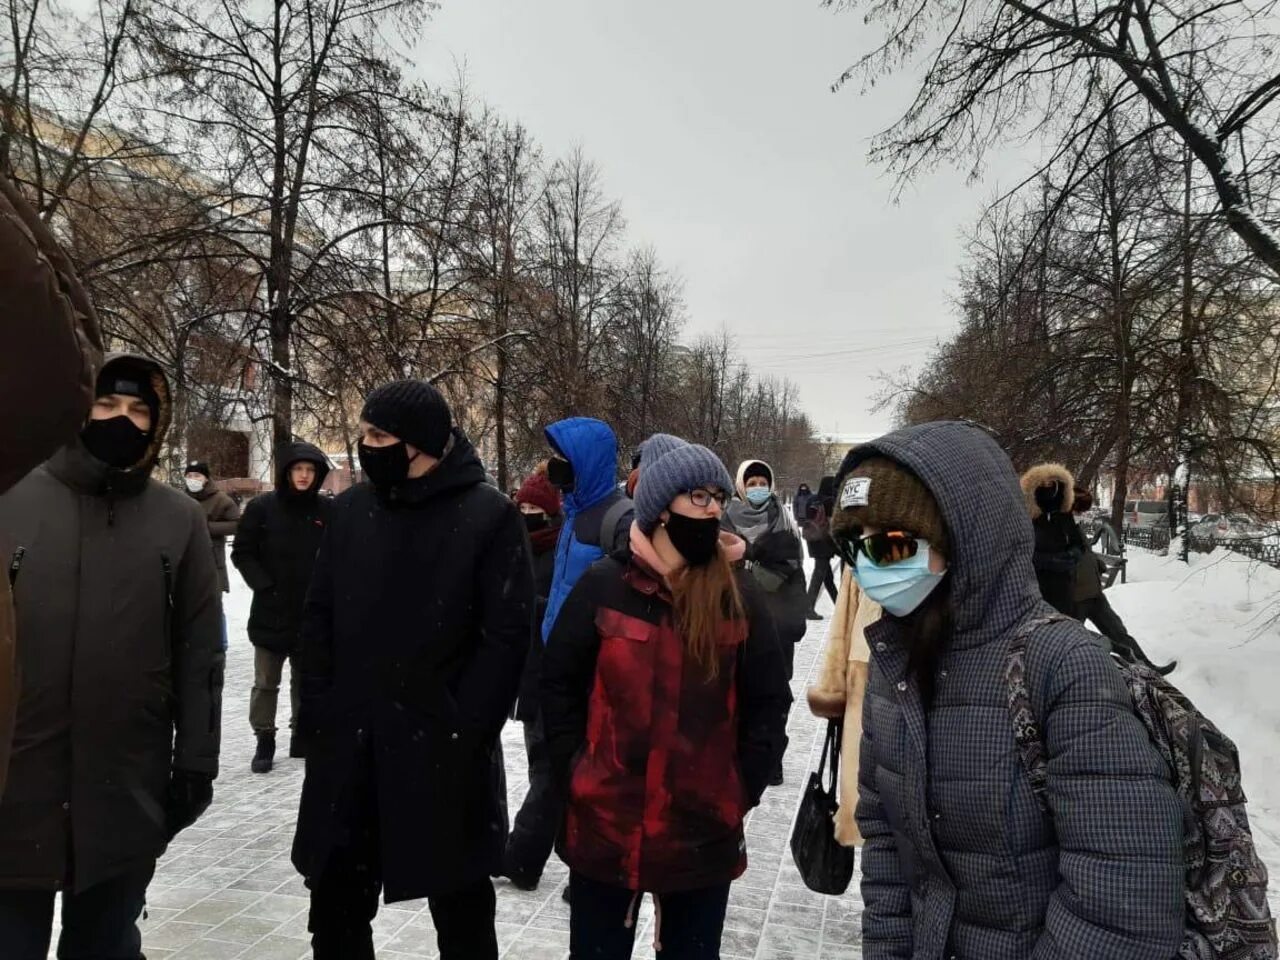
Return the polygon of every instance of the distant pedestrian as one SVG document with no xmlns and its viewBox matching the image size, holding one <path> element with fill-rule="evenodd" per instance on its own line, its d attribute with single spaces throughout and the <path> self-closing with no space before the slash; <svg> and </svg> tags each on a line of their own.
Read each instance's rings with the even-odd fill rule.
<svg viewBox="0 0 1280 960">
<path fill-rule="evenodd" d="M 821 591 L 825 588 L 834 603 L 838 595 L 832 566 L 836 553 L 830 530 L 830 520 L 835 509 L 834 486 L 835 477 L 827 476 L 821 480 L 818 493 L 809 497 L 806 503 L 801 530 L 814 566 L 808 588 L 808 620 L 820 620 L 821 616 L 817 613 L 816 604 Z"/>
<path fill-rule="evenodd" d="M 764 602 L 774 620 L 786 668 L 786 676 L 789 682 L 794 674 L 795 647 L 806 635 L 808 602 L 806 594 L 801 537 L 792 516 L 774 493 L 772 468 L 763 460 L 748 460 L 739 465 L 735 486 L 736 496 L 725 508 L 723 526 L 745 540 L 745 564 L 760 588 Z M 783 782 L 783 769 L 780 761 L 770 779 L 770 785 L 777 786 Z"/>
<path fill-rule="evenodd" d="M 885 616 L 865 630 L 871 658 L 863 727 L 857 823 L 863 836 L 861 946 L 868 959 L 1079 960 L 1086 958 L 1168 960 L 1177 954 L 1184 932 L 1184 807 L 1169 783 L 1169 771 L 1134 711 L 1123 677 L 1082 626 L 1069 619 L 1046 621 L 1054 610 L 1042 600 L 1032 567 L 1033 533 L 1015 473 L 1005 454 L 983 430 L 961 423 L 931 423 L 900 431 L 851 450 L 840 470 L 840 510 L 834 522 L 835 537 L 865 596 L 881 604 Z M 1014 683 L 1028 692 L 1044 742 L 1048 809 L 1041 808 L 1015 742 L 1023 716 L 1012 709 Z"/>
<path fill-rule="evenodd" d="M 1021 478 L 1021 489 L 1035 530 L 1033 564 L 1042 595 L 1058 611 L 1068 616 L 1076 617 L 1075 587 L 1078 564 L 1088 551 L 1071 511 L 1074 501 L 1074 481 L 1070 472 L 1061 464 L 1043 463 L 1029 469 Z"/>
<path fill-rule="evenodd" d="M 170 421 L 170 390 L 160 366 L 149 358 L 121 354 L 108 357 L 97 379 L 96 399 L 79 436 L 0 498 L 0 547 L 14 588 L 21 683 L 6 791 L 0 803 L 0 954 L 7 960 L 45 960 L 49 949 L 56 893 L 62 893 L 58 957 L 139 960 L 141 939 L 136 925 L 157 860 L 171 839 L 208 809 L 218 768 L 223 658 L 220 641 L 220 590 L 204 514 L 186 495 L 150 478 Z"/>
<path fill-rule="evenodd" d="M 184 470 L 184 486 L 187 492 L 200 506 L 206 517 L 211 540 L 215 565 L 218 572 L 221 589 L 224 594 L 229 593 L 230 586 L 227 568 L 226 545 L 227 538 L 235 534 L 240 514 L 240 508 L 233 499 L 214 484 L 208 465 L 200 461 L 191 461 Z M 227 650 L 227 628 L 224 614 L 222 626 L 222 650 Z"/>
<path fill-rule="evenodd" d="M 273 768 L 276 745 L 278 696 L 285 662 L 290 662 L 289 757 L 303 758 L 306 746 L 295 728 L 300 706 L 300 675 L 295 658 L 298 647 L 305 601 L 315 561 L 333 503 L 318 494 L 330 470 L 326 456 L 311 443 L 291 443 L 277 450 L 276 490 L 256 496 L 247 507 L 236 534 L 231 559 L 254 594 L 248 624 L 249 641 L 254 645 L 254 679 L 249 704 L 249 719 L 257 744 L 251 767 L 254 773 L 267 773 Z"/>
<path fill-rule="evenodd" d="M 507 841 L 503 873 L 517 889 L 536 890 L 547 861 L 551 854 L 563 814 L 563 801 L 553 785 L 542 720 L 540 687 L 543 644 L 541 634 L 533 637 L 525 663 L 515 714 L 523 726 L 528 768 L 528 789 Z M 537 599 L 537 623 L 541 621 L 554 577 L 556 548 L 563 521 L 561 496 L 548 480 L 544 468 L 529 475 L 514 497 L 525 521 L 533 557 L 535 587 Z"/>
<path fill-rule="evenodd" d="M 798 524 L 802 524 L 806 518 L 806 513 L 809 502 L 812 497 L 812 491 L 807 483 L 801 483 L 798 487 L 792 503 L 793 516 Z"/>
<path fill-rule="evenodd" d="M 360 464 L 369 482 L 356 485 L 335 500 L 312 575 L 297 661 L 302 673 L 302 707 L 298 728 L 306 743 L 306 769 L 292 859 L 311 890 L 310 929 L 315 960 L 365 960 L 374 956 L 372 926 L 381 893 L 388 903 L 428 897 L 442 960 L 496 960 L 495 897 L 490 877 L 501 871 L 506 831 L 494 762 L 499 737 L 517 692 L 533 628 L 534 588 L 524 526 L 517 505 L 486 480 L 485 469 L 470 442 L 455 426 L 446 399 L 428 382 L 408 380 L 387 384 L 368 395 L 360 420 Z"/>
<path fill-rule="evenodd" d="M 584 574 L 565 604 L 543 657 L 543 706 L 553 771 L 569 802 L 558 850 L 571 871 L 570 957 L 578 960 L 622 960 L 632 955 L 638 901 L 646 891 L 655 897 L 655 944 L 659 957 L 718 958 L 731 883 L 747 866 L 743 817 L 758 803 L 786 745 L 786 715 L 791 699 L 773 622 L 751 574 L 732 568 L 746 549 L 741 539 L 720 529 L 721 512 L 733 482 L 710 449 L 686 444 L 642 462 L 629 548 L 597 564 Z"/>
</svg>

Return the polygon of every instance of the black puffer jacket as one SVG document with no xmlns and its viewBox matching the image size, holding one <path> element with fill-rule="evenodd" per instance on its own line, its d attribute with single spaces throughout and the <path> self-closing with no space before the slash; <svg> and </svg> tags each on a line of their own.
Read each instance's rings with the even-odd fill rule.
<svg viewBox="0 0 1280 960">
<path fill-rule="evenodd" d="M 330 469 L 321 450 L 309 443 L 295 443 L 280 452 L 275 491 L 258 496 L 249 503 L 238 528 L 231 555 L 232 561 L 254 593 L 248 625 L 249 640 L 256 646 L 281 654 L 291 654 L 297 645 L 306 595 L 315 561 L 332 504 L 318 493 Z M 293 489 L 288 470 L 296 463 L 305 461 L 316 465 L 317 477 L 311 489 L 302 494 Z"/>
<path fill-rule="evenodd" d="M 84 889 L 155 860 L 166 845 L 165 805 L 171 773 L 176 769 L 213 777 L 218 769 L 223 671 L 220 594 L 205 517 L 197 504 L 184 493 L 149 479 L 169 418 L 168 385 L 158 364 L 136 357 L 148 365 L 161 404 L 151 449 L 129 470 L 108 469 L 76 440 L 0 498 L 0 553 L 14 578 L 21 682 L 8 784 L 0 808 L 0 889 Z"/>
<path fill-rule="evenodd" d="M 554 576 L 557 544 L 563 519 L 559 516 L 551 517 L 552 525 L 531 535 L 530 539 L 536 595 L 536 622 L 541 625 Z M 515 719 L 534 722 L 540 715 L 540 684 L 542 652 L 544 646 L 540 629 L 532 639 L 524 667 L 517 703 L 514 712 Z"/>
<path fill-rule="evenodd" d="M 513 702 L 533 630 L 534 589 L 523 521 L 515 504 L 486 482 L 484 469 L 470 443 L 457 432 L 439 465 L 422 479 L 405 482 L 385 501 L 364 483 L 337 497 L 315 566 L 296 662 L 303 678 L 303 707 L 298 729 L 308 738 L 307 764 L 292 860 L 305 878 L 317 877 L 334 849 L 349 836 L 352 798 L 358 778 L 371 775 L 380 813 L 379 832 L 385 897 L 388 902 L 448 894 L 499 871 L 506 838 L 491 763 L 497 740 Z"/>
</svg>

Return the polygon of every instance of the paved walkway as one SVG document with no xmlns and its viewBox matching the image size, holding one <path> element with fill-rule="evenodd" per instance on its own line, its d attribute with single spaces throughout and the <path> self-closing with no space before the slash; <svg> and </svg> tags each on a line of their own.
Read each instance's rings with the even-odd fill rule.
<svg viewBox="0 0 1280 960">
<path fill-rule="evenodd" d="M 197 825 L 179 836 L 161 862 L 149 892 L 147 918 L 140 924 L 148 960 L 297 960 L 310 956 L 307 929 L 307 893 L 288 859 L 303 771 L 303 762 L 279 758 L 271 775 L 254 775 L 248 769 L 254 743 L 247 721 L 247 701 L 252 679 L 252 651 L 245 637 L 247 590 L 237 581 L 228 605 L 230 642 L 224 702 L 222 772 L 216 783 L 214 806 Z M 787 841 L 795 807 L 815 749 L 821 750 L 820 728 L 803 706 L 803 690 L 816 666 L 826 623 L 815 624 L 798 650 L 785 786 L 770 790 L 761 806 L 750 815 L 747 828 L 750 868 L 733 887 L 722 955 L 755 960 L 843 960 L 860 957 L 857 879 L 846 897 L 827 899 L 804 888 L 792 864 Z M 553 855 L 539 890 L 525 894 L 498 880 L 497 930 L 503 957 L 515 960 L 558 960 L 568 956 L 568 907 L 559 896 L 568 871 Z M 379 960 L 437 957 L 434 929 L 425 900 L 382 907 L 374 927 Z M 528 780 L 520 727 L 510 723 L 504 734 L 510 808 L 517 810 Z M 637 937 L 636 958 L 652 958 L 651 902 L 646 898 Z"/>
<path fill-rule="evenodd" d="M 254 742 L 247 721 L 247 699 L 252 680 L 252 650 L 244 636 L 248 594 L 237 578 L 228 606 L 231 638 L 224 703 L 223 771 L 216 784 L 214 806 L 198 825 L 181 834 L 160 864 L 149 894 L 148 914 L 141 926 L 148 960 L 299 960 L 310 956 L 306 930 L 308 895 L 288 859 L 303 771 L 302 762 L 282 759 L 270 775 L 253 775 L 248 768 Z M 805 889 L 792 863 L 787 840 L 801 787 L 821 748 L 821 728 L 804 707 L 803 691 L 817 668 L 826 622 L 811 624 L 810 637 L 798 647 L 785 786 L 770 790 L 747 824 L 749 870 L 732 888 L 722 956 L 739 960 L 850 960 L 861 957 L 858 876 L 843 897 L 823 897 Z M 568 953 L 568 907 L 559 896 L 568 872 L 553 856 L 538 892 L 524 893 L 498 881 L 498 935 L 503 957 L 519 960 L 562 960 Z M 435 932 L 424 900 L 382 908 L 375 924 L 379 960 L 436 958 Z M 1271 869 L 1273 910 L 1280 914 L 1280 811 L 1251 806 L 1251 819 L 1262 857 Z M 511 723 L 504 734 L 510 808 L 517 810 L 527 782 L 520 727 Z M 646 897 L 634 956 L 652 960 L 651 902 Z"/>
</svg>

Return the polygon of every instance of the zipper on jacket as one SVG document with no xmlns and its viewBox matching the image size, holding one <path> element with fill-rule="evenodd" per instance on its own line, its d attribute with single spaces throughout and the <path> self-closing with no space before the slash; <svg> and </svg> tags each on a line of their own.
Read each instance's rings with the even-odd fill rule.
<svg viewBox="0 0 1280 960">
<path fill-rule="evenodd" d="M 173 573 L 171 561 L 167 555 L 161 554 L 161 564 L 164 580 L 164 592 L 165 606 L 163 626 L 163 632 L 166 643 L 172 643 L 171 630 L 173 609 L 174 605 L 173 594 Z"/>
<path fill-rule="evenodd" d="M 26 547 L 18 546 L 14 552 L 9 566 L 8 573 L 9 584 L 11 589 L 15 587 L 26 551 Z"/>
</svg>

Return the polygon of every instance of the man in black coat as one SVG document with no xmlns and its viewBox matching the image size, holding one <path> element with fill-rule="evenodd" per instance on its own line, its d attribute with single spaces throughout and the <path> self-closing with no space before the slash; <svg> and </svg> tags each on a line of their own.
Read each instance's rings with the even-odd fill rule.
<svg viewBox="0 0 1280 960">
<path fill-rule="evenodd" d="M 278 697 L 284 662 L 292 657 L 297 647 L 306 593 L 332 503 L 318 494 L 330 469 L 326 457 L 318 448 L 305 442 L 286 445 L 277 452 L 276 491 L 260 495 L 249 503 L 237 530 L 230 558 L 254 593 L 248 625 L 249 638 L 255 648 L 254 683 L 250 699 L 249 719 L 258 742 L 251 769 L 260 774 L 271 771 L 274 761 Z M 290 662 L 290 732 L 295 734 L 300 695 L 299 670 Z M 303 757 L 303 741 L 291 734 L 289 757 Z"/>
<path fill-rule="evenodd" d="M 490 877 L 501 870 L 505 833 L 493 764 L 498 738 L 516 694 L 533 627 L 534 589 L 524 524 L 517 506 L 486 482 L 484 468 L 438 391 L 426 382 L 405 380 L 385 385 L 368 396 L 361 418 L 360 463 L 368 480 L 337 498 L 313 573 L 297 659 L 303 682 L 299 730 L 307 739 L 306 770 L 292 860 L 311 888 L 310 926 L 315 960 L 366 960 L 373 957 L 371 923 L 380 891 L 388 902 L 428 897 L 442 960 L 496 960 L 495 897 Z"/>
</svg>

